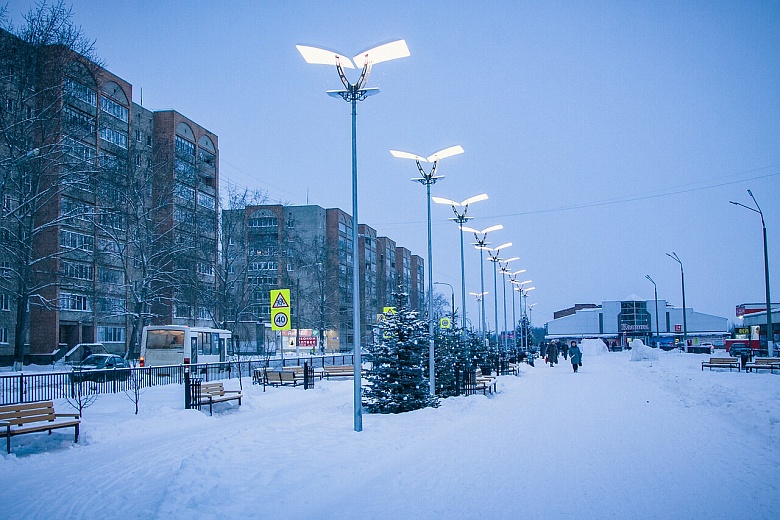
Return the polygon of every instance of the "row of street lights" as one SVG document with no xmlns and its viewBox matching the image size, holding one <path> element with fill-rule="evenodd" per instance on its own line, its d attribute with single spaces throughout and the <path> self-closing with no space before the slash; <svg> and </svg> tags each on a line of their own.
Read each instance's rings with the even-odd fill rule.
<svg viewBox="0 0 780 520">
<path fill-rule="evenodd" d="M 433 302 L 431 208 L 431 202 L 450 205 L 455 216 L 451 219 L 459 225 L 460 232 L 462 312 L 462 329 L 464 346 L 467 340 L 465 262 L 463 232 L 473 232 L 476 240 L 475 245 L 480 252 L 480 274 L 481 292 L 478 300 L 481 304 L 481 318 L 482 340 L 485 345 L 486 326 L 484 298 L 484 271 L 482 251 L 488 251 L 489 258 L 494 264 L 495 329 L 498 341 L 498 310 L 496 276 L 499 251 L 512 245 L 507 243 L 495 248 L 488 247 L 487 233 L 504 228 L 500 225 L 489 227 L 480 231 L 464 226 L 470 218 L 468 211 L 470 204 L 488 199 L 487 194 L 480 194 L 459 202 L 430 195 L 430 187 L 443 177 L 435 175 L 439 160 L 463 153 L 462 146 L 450 146 L 427 157 L 391 149 L 391 154 L 396 157 L 414 160 L 421 177 L 413 179 L 426 187 L 428 242 L 428 311 L 429 331 L 431 338 L 429 346 L 429 369 L 430 393 L 435 395 L 435 382 Z M 320 48 L 302 45 L 295 46 L 307 63 L 335 66 L 344 89 L 326 91 L 332 97 L 340 97 L 352 105 L 352 223 L 353 261 L 356 265 L 359 256 L 356 121 L 356 103 L 379 92 L 378 88 L 365 87 L 374 64 L 410 56 L 405 40 L 399 40 L 366 50 L 350 59 L 344 55 Z M 362 431 L 361 344 L 360 306 L 359 287 L 359 270 L 355 265 L 353 269 L 353 331 L 354 353 L 354 431 Z M 346 77 L 344 69 L 362 68 L 357 82 L 351 83 Z M 514 289 L 521 293 L 521 300 L 532 288 L 523 289 L 523 285 L 531 280 L 519 283 Z M 508 263 L 518 258 L 504 260 L 502 275 L 508 274 Z M 504 324 L 506 329 L 506 291 L 504 285 Z M 427 173 L 422 163 L 433 163 Z M 513 292 L 513 321 L 514 317 L 514 296 Z"/>
</svg>

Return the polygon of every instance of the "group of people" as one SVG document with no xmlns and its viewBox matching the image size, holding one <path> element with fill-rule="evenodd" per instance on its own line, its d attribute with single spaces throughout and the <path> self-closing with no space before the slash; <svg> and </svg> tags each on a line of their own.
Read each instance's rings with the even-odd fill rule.
<svg viewBox="0 0 780 520">
<path fill-rule="evenodd" d="M 564 344 L 559 345 L 557 340 L 554 340 L 546 345 L 546 350 L 540 354 L 545 356 L 545 362 L 550 364 L 551 368 L 560 361 L 557 360 L 560 353 L 563 356 L 564 360 L 570 359 L 574 373 L 576 373 L 581 365 L 582 367 L 582 354 L 576 340 L 572 340 L 568 347 Z M 544 348 L 545 344 L 541 347 Z"/>
</svg>

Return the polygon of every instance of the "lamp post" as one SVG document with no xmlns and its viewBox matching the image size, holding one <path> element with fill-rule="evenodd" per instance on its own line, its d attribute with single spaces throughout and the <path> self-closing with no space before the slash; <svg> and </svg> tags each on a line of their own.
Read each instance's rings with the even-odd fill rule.
<svg viewBox="0 0 780 520">
<path fill-rule="evenodd" d="M 653 284 L 654 288 L 655 311 L 656 333 L 656 347 L 658 347 L 660 343 L 659 322 L 658 305 L 657 290 L 657 286 L 653 279 L 648 275 L 646 275 L 646 279 L 647 279 Z"/>
<path fill-rule="evenodd" d="M 522 288 L 522 284 L 530 283 L 530 280 L 522 282 L 517 282 L 517 275 L 526 272 L 525 268 L 511 273 L 509 281 L 512 288 L 513 332 L 517 329 L 517 322 L 515 312 L 515 298 L 514 296 L 515 292 L 519 292 Z M 521 318 L 522 316 L 522 299 L 521 300 Z M 515 346 L 517 346 L 517 342 L 515 338 Z M 521 337 L 521 347 L 523 346 Z M 522 292 L 520 297 L 522 298 Z M 522 331 L 522 325 L 521 328 Z"/>
<path fill-rule="evenodd" d="M 327 91 L 327 94 L 333 97 L 340 97 L 351 104 L 352 136 L 352 185 L 353 293 L 354 389 L 353 401 L 354 417 L 354 430 L 358 432 L 362 431 L 361 344 L 359 273 L 358 264 L 359 253 L 358 218 L 357 161 L 356 128 L 356 104 L 370 95 L 378 93 L 378 88 L 365 88 L 373 65 L 382 62 L 410 56 L 405 40 L 398 40 L 368 50 L 357 55 L 352 60 L 335 52 L 309 46 L 295 45 L 306 62 L 312 64 L 335 65 L 344 89 Z M 354 68 L 363 67 L 358 79 L 353 85 L 345 76 L 343 68 Z"/>
<path fill-rule="evenodd" d="M 525 312 L 523 299 L 524 293 L 524 285 L 528 284 L 533 281 L 529 279 L 522 282 L 512 281 L 511 283 L 515 284 L 514 290 L 520 293 L 521 303 L 521 333 L 522 337 L 521 346 L 526 347 L 525 334 L 524 335 L 525 330 L 524 320 Z M 526 271 L 522 270 L 517 273 Z"/>
<path fill-rule="evenodd" d="M 454 155 L 462 154 L 464 150 L 459 144 L 439 151 L 427 157 L 423 157 L 412 153 L 394 150 L 390 151 L 393 156 L 399 158 L 414 159 L 421 177 L 412 179 L 426 186 L 428 255 L 428 308 L 429 352 L 429 389 L 431 395 L 435 395 L 434 329 L 433 306 L 433 285 L 432 252 L 431 211 L 431 203 L 430 186 L 443 177 L 435 175 L 439 160 Z M 421 162 L 433 163 L 430 171 L 426 172 Z"/>
<path fill-rule="evenodd" d="M 535 290 L 535 287 L 530 287 L 523 290 L 521 297 L 523 301 L 523 321 L 525 324 L 526 309 L 528 308 L 527 301 L 528 292 Z M 526 335 L 525 330 L 525 326 L 524 324 L 523 329 L 524 341 L 527 343 Z"/>
<path fill-rule="evenodd" d="M 665 254 L 680 264 L 681 278 L 682 294 L 683 316 L 683 331 L 684 351 L 687 351 L 687 317 L 685 297 L 684 273 L 683 264 L 675 252 Z"/>
<path fill-rule="evenodd" d="M 464 231 L 473 232 L 476 242 L 472 244 L 480 251 L 480 290 L 482 295 L 488 294 L 484 289 L 484 272 L 483 251 L 489 243 L 487 240 L 487 236 L 489 232 L 496 231 L 504 228 L 500 223 L 481 230 L 477 230 L 466 226 L 461 226 L 461 230 Z M 481 313 L 482 345 L 485 346 L 486 334 L 486 323 L 484 299 L 480 298 L 481 306 Z"/>
<path fill-rule="evenodd" d="M 506 291 L 506 276 L 510 274 L 508 266 L 510 262 L 517 260 L 520 257 L 513 257 L 506 260 L 505 259 L 503 264 L 499 269 L 502 275 L 503 304 L 504 330 L 505 334 L 504 341 L 504 350 L 506 351 L 508 348 L 508 334 L 505 333 L 508 331 L 507 324 Z"/>
<path fill-rule="evenodd" d="M 764 217 L 762 211 L 750 189 L 746 190 L 757 208 L 753 208 L 737 202 L 731 201 L 729 203 L 742 207 L 759 214 L 761 219 L 763 234 L 764 268 L 765 280 L 765 285 L 767 336 L 767 346 L 768 356 L 774 357 L 774 335 L 772 319 L 771 299 L 770 292 L 770 281 L 768 255 L 767 240 L 767 232 Z"/>
<path fill-rule="evenodd" d="M 470 292 L 469 294 L 475 297 L 475 299 L 480 309 L 480 314 L 484 319 L 484 308 L 483 301 L 484 295 L 489 294 L 486 292 L 479 292 L 481 293 Z M 484 326 L 485 326 L 484 321 L 481 322 L 481 328 L 480 332 L 483 339 L 482 342 L 484 346 L 484 337 L 485 333 Z"/>
<path fill-rule="evenodd" d="M 455 296 L 454 289 L 452 285 L 446 282 L 433 282 L 434 285 L 447 285 L 451 290 L 451 311 L 452 323 L 456 322 L 455 321 Z"/>
<path fill-rule="evenodd" d="M 500 250 L 512 246 L 511 241 L 494 248 L 485 247 L 481 248 L 488 252 L 488 256 L 487 260 L 493 262 L 494 278 L 494 318 L 496 337 L 496 345 L 498 346 L 499 337 L 498 334 L 498 311 L 497 288 L 497 264 L 501 259 L 499 255 Z"/>
<path fill-rule="evenodd" d="M 467 215 L 469 205 L 475 202 L 487 200 L 489 195 L 483 193 L 466 199 L 460 202 L 440 197 L 431 197 L 432 201 L 438 204 L 446 204 L 451 205 L 455 218 L 449 218 L 458 224 L 461 229 L 464 223 L 473 217 Z M 462 333 L 463 347 L 465 350 L 467 343 L 466 308 L 465 265 L 463 239 L 462 232 L 460 235 L 461 272 L 462 306 Z M 462 208 L 461 212 L 458 208 Z"/>
</svg>

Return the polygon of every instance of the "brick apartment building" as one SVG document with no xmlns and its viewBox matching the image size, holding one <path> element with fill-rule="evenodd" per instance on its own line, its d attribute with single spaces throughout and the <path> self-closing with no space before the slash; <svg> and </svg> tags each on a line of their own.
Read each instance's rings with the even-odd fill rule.
<svg viewBox="0 0 780 520">
<path fill-rule="evenodd" d="M 213 324 L 214 313 L 210 299 L 215 287 L 214 267 L 217 257 L 218 137 L 174 110 L 151 111 L 133 102 L 133 85 L 83 57 L 57 46 L 33 48 L 8 32 L 0 31 L 0 170 L 3 174 L 0 225 L 0 361 L 11 359 L 17 339 L 25 344 L 26 357 L 45 361 L 79 343 L 100 341 L 114 352 L 125 354 L 140 323 Z M 29 320 L 19 320 L 16 312 L 29 306 Z"/>
</svg>

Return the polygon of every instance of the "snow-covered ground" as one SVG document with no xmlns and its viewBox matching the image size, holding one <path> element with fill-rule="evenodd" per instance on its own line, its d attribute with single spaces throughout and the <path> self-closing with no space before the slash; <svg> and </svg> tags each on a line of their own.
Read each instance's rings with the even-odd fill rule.
<svg viewBox="0 0 780 520">
<path fill-rule="evenodd" d="M 316 389 L 282 388 L 265 391 L 245 379 L 243 405 L 223 404 L 214 415 L 183 409 L 183 389 L 177 385 L 149 389 L 142 395 L 140 415 L 133 415 L 133 405 L 123 394 L 102 396 L 84 413 L 81 442 L 72 444 L 72 430 L 13 438 L 13 453 L 0 455 L 0 509 L 4 518 L 359 518 L 363 519 L 494 518 L 761 518 L 780 519 L 780 375 L 700 370 L 700 362 L 708 356 L 664 352 L 653 361 L 631 361 L 629 352 L 592 355 L 584 348 L 583 367 L 574 375 L 567 360 L 552 368 L 538 361 L 535 368 L 525 365 L 520 376 L 501 376 L 497 395 L 445 399 L 438 408 L 397 415 L 364 415 L 364 432 L 352 431 L 352 380 L 316 382 Z M 66 402 L 56 402 L 57 411 L 69 411 Z M 230 379 L 225 386 L 236 389 L 239 381 Z"/>
</svg>

